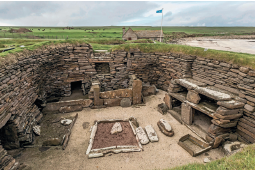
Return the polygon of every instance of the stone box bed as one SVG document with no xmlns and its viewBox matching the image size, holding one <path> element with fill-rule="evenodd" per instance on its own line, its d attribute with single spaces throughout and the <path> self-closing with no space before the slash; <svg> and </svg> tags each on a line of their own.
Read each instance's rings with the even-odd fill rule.
<svg viewBox="0 0 258 173">
<path fill-rule="evenodd" d="M 122 152 L 138 152 L 142 151 L 142 147 L 136 134 L 132 124 L 128 119 L 123 120 L 121 119 L 112 119 L 110 120 L 104 120 L 96 121 L 96 122 L 92 128 L 91 131 L 90 139 L 88 148 L 86 152 L 86 154 L 90 158 L 100 157 L 104 156 L 109 153 L 114 153 L 116 154 Z M 122 132 L 115 134 L 111 134 L 110 132 L 112 128 L 112 127 L 116 122 L 120 123 L 122 127 Z"/>
</svg>

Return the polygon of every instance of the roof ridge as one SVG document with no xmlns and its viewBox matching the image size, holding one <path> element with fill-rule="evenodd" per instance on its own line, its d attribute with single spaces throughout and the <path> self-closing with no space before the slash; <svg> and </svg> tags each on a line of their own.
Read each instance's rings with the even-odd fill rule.
<svg viewBox="0 0 258 173">
<path fill-rule="evenodd" d="M 130 29 L 136 34 L 129 26 L 128 30 L 121 36 L 123 37 L 128 31 Z"/>
</svg>

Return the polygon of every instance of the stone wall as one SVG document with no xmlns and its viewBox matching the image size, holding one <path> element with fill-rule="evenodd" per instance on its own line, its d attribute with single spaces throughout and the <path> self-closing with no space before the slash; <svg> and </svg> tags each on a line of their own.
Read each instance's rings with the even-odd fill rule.
<svg viewBox="0 0 258 173">
<path fill-rule="evenodd" d="M 250 142 L 254 143 L 255 113 L 255 71 L 245 67 L 239 67 L 238 65 L 212 60 L 201 58 L 196 58 L 192 65 L 192 69 L 193 79 L 200 81 L 235 94 L 243 99 L 239 100 L 245 104 L 243 111 L 243 116 L 240 120 L 237 126 L 237 133 Z"/>
<path fill-rule="evenodd" d="M 32 127 L 39 122 L 43 115 L 41 113 L 38 107 L 34 103 L 36 101 L 42 105 L 46 104 L 46 99 L 52 96 L 67 96 L 71 95 L 71 82 L 82 81 L 82 87 L 84 94 L 88 93 L 91 86 L 95 81 L 99 81 L 101 92 L 128 88 L 129 84 L 129 75 L 135 74 L 143 83 L 149 83 L 159 88 L 167 91 L 171 83 L 171 79 L 192 78 L 229 91 L 239 95 L 245 104 L 244 111 L 244 117 L 249 118 L 249 122 L 254 123 L 254 89 L 254 81 L 255 75 L 253 70 L 222 62 L 171 53 L 143 53 L 136 49 L 132 49 L 128 52 L 122 51 L 107 53 L 93 53 L 92 47 L 88 44 L 74 45 L 67 44 L 43 50 L 30 55 L 21 55 L 17 57 L 17 62 L 10 65 L 2 66 L 0 70 L 0 118 L 1 140 L 5 148 L 18 148 L 19 146 L 32 143 L 34 136 L 32 131 Z M 110 68 L 110 73 L 106 74 L 97 74 L 95 67 L 95 63 L 108 63 Z M 242 132 L 246 122 L 239 123 L 238 131 Z M 7 136 L 1 134 L 10 134 Z"/>
</svg>

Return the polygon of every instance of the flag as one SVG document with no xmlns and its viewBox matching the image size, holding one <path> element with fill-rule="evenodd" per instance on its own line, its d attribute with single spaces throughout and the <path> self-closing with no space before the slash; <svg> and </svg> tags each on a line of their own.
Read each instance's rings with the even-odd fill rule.
<svg viewBox="0 0 258 173">
<path fill-rule="evenodd" d="M 162 10 L 157 10 L 156 13 L 162 13 Z"/>
</svg>

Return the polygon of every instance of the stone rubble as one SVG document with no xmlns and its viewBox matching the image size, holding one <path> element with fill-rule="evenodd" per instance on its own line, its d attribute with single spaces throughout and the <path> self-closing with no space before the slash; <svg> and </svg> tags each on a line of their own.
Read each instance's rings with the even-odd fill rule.
<svg viewBox="0 0 258 173">
<path fill-rule="evenodd" d="M 33 127 L 33 131 L 36 135 L 40 135 L 41 129 L 40 131 L 41 126 L 37 125 Z"/>
<path fill-rule="evenodd" d="M 68 119 L 63 119 L 62 121 L 61 119 L 61 124 L 66 126 L 70 125 L 73 121 L 74 120 Z"/>
</svg>

